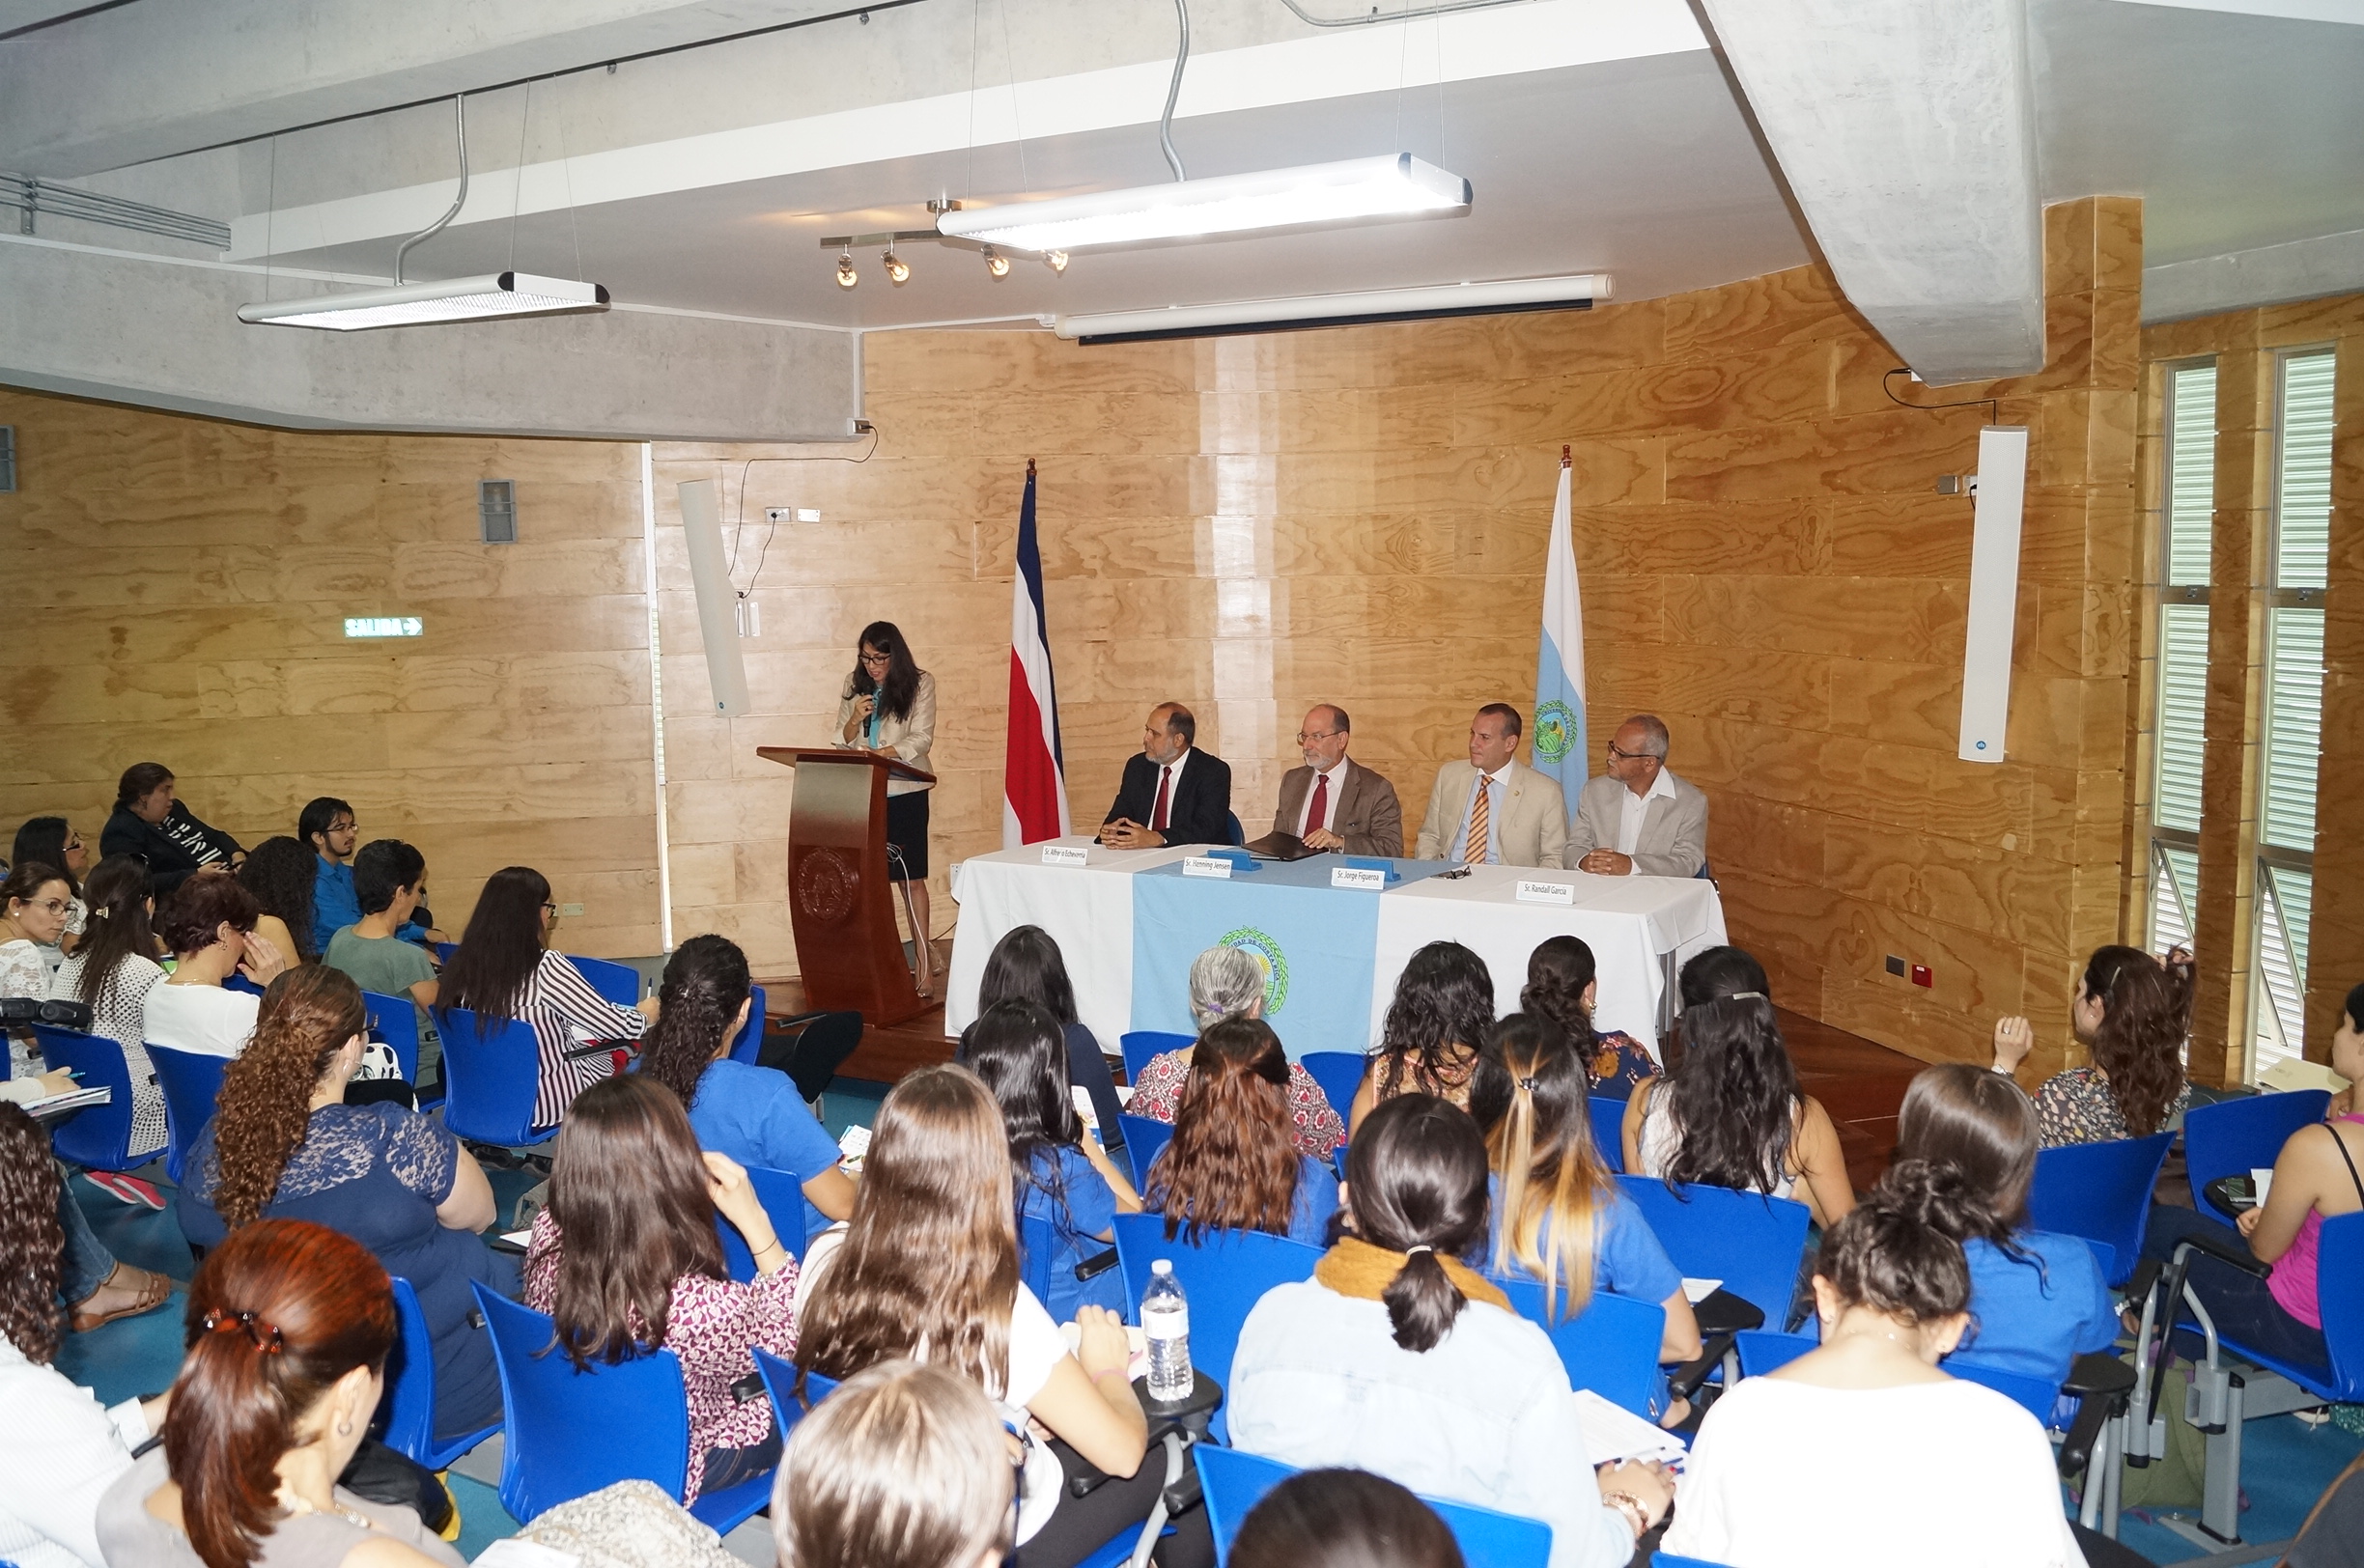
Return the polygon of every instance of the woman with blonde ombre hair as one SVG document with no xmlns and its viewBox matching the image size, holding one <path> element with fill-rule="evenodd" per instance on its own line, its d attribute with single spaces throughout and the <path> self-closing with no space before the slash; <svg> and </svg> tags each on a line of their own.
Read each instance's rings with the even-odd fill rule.
<svg viewBox="0 0 2364 1568">
<path fill-rule="evenodd" d="M 476 1234 L 493 1222 L 496 1208 L 485 1172 L 439 1123 L 391 1102 L 348 1106 L 344 1098 L 366 1043 L 367 1012 L 358 984 L 339 969 L 310 965 L 280 975 L 262 998 L 252 1041 L 226 1069 L 215 1116 L 189 1153 L 178 1210 L 188 1240 L 209 1249 L 258 1218 L 312 1220 L 355 1239 L 413 1287 L 435 1345 L 437 1435 L 459 1435 L 499 1420 L 502 1404 L 488 1331 L 472 1324 L 471 1279 L 515 1296 L 517 1268 Z"/>
<path fill-rule="evenodd" d="M 1019 1276 L 1011 1162 L 1000 1109 L 980 1078 L 964 1066 L 924 1067 L 899 1080 L 880 1108 L 849 1226 L 839 1244 L 825 1235 L 811 1249 L 799 1314 L 801 1366 L 841 1381 L 890 1358 L 910 1358 L 958 1373 L 982 1390 L 1027 1445 L 1015 1561 L 1023 1568 L 1068 1568 L 1148 1513 L 1164 1484 L 1163 1467 L 1143 1467 L 1148 1423 L 1128 1378 L 1129 1345 L 1120 1317 L 1101 1307 L 1078 1307 L 1079 1343 L 1072 1355 L 1051 1315 Z M 1081 1498 L 1070 1497 L 1065 1478 L 1098 1473 L 1111 1478 Z"/>
</svg>

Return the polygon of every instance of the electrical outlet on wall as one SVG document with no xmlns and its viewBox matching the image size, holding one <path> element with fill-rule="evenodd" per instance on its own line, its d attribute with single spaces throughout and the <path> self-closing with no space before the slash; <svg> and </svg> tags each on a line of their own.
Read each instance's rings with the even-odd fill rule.
<svg viewBox="0 0 2364 1568">
<path fill-rule="evenodd" d="M 772 507 L 765 510 L 766 522 L 774 524 L 794 521 L 794 509 L 781 507 Z"/>
<path fill-rule="evenodd" d="M 580 901 L 561 904 L 559 911 L 562 916 L 580 916 L 584 913 L 585 906 Z"/>
<path fill-rule="evenodd" d="M 1907 971 L 1905 960 L 1898 955 L 1891 954 L 1885 956 L 1885 969 L 1888 974 L 1900 978 L 1905 977 Z"/>
</svg>

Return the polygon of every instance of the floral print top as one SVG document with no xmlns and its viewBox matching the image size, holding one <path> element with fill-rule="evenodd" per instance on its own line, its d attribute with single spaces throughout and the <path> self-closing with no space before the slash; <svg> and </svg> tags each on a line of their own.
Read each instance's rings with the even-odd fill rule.
<svg viewBox="0 0 2364 1568">
<path fill-rule="evenodd" d="M 1293 1141 L 1301 1154 L 1318 1161 L 1329 1161 L 1334 1150 L 1346 1142 L 1346 1131 L 1338 1111 L 1332 1106 L 1320 1085 L 1303 1066 L 1293 1061 L 1289 1067 L 1288 1106 L 1293 1127 Z M 1158 1054 L 1142 1070 L 1126 1109 L 1126 1113 L 1172 1124 L 1188 1077 L 1192 1050 L 1178 1050 Z"/>
<path fill-rule="evenodd" d="M 2064 1070 L 2047 1080 L 2037 1093 L 2040 1146 L 2046 1148 L 2125 1139 L 2133 1136 L 2107 1078 L 2094 1066 Z M 2166 1126 L 2178 1125 L 2190 1098 L 2187 1083 L 2170 1107 Z"/>
</svg>

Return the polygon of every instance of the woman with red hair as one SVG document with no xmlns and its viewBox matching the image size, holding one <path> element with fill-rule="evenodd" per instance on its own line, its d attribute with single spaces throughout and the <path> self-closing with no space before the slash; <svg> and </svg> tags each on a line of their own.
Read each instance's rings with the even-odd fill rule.
<svg viewBox="0 0 2364 1568">
<path fill-rule="evenodd" d="M 1275 1030 L 1258 1019 L 1230 1016 L 1211 1025 L 1197 1041 L 1177 1112 L 1172 1139 L 1147 1172 L 1144 1208 L 1165 1215 L 1168 1238 L 1185 1230 L 1194 1245 L 1212 1229 L 1258 1230 L 1315 1246 L 1326 1245 L 1330 1218 L 1338 1206 L 1338 1185 L 1329 1166 L 1298 1152 L 1289 1104 L 1289 1063 Z"/>
</svg>

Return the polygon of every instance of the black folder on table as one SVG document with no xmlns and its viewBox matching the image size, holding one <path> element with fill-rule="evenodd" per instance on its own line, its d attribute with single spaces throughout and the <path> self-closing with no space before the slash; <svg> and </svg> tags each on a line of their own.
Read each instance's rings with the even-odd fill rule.
<svg viewBox="0 0 2364 1568">
<path fill-rule="evenodd" d="M 1326 852 L 1310 849 L 1296 835 L 1276 831 L 1249 843 L 1245 847 L 1255 859 L 1285 862 L 1307 858 Z"/>
</svg>

